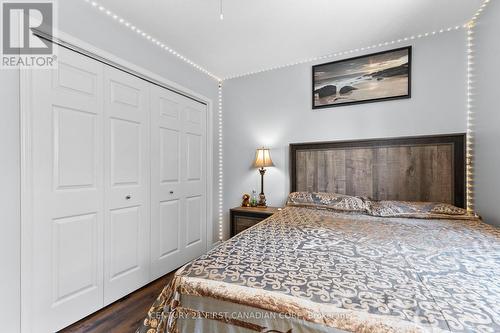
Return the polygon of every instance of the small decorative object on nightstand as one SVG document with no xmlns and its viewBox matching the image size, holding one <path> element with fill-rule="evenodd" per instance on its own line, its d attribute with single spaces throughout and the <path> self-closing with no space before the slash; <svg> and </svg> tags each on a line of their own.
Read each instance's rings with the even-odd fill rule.
<svg viewBox="0 0 500 333">
<path fill-rule="evenodd" d="M 259 199 L 258 206 L 263 207 L 267 207 L 266 202 L 266 198 L 264 194 L 264 175 L 266 171 L 265 167 L 269 167 L 274 166 L 269 151 L 269 149 L 265 148 L 259 148 L 256 150 L 256 154 L 254 163 L 254 167 L 258 168 L 261 176 L 261 192 L 259 195 Z"/>
<path fill-rule="evenodd" d="M 250 206 L 252 207 L 256 207 L 258 205 L 258 201 L 256 191 L 254 190 L 252 190 L 252 194 L 250 200 Z"/>
<path fill-rule="evenodd" d="M 282 208 L 272 207 L 236 207 L 230 210 L 230 233 L 231 237 L 256 224 L 260 222 L 280 210 Z"/>
<path fill-rule="evenodd" d="M 242 198 L 242 202 L 241 207 L 250 207 L 250 195 L 245 193 L 246 194 L 243 194 Z"/>
</svg>

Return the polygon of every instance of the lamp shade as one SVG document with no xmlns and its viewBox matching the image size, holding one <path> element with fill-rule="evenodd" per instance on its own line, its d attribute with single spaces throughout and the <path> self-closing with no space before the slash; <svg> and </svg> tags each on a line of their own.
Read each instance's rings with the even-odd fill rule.
<svg viewBox="0 0 500 333">
<path fill-rule="evenodd" d="M 269 167 L 274 166 L 269 151 L 269 149 L 265 148 L 259 148 L 256 150 L 256 154 L 254 163 L 254 167 L 258 168 Z"/>
</svg>

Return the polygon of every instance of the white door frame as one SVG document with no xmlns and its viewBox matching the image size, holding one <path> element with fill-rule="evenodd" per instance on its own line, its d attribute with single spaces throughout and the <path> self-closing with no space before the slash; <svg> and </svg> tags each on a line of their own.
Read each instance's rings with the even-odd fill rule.
<svg viewBox="0 0 500 333">
<path fill-rule="evenodd" d="M 31 71 L 36 69 L 20 69 L 19 73 L 20 77 L 20 147 L 21 181 L 21 332 L 32 332 L 31 321 L 31 288 L 30 277 L 32 273 L 32 242 L 33 204 L 32 192 L 33 188 L 32 179 L 33 166 L 32 161 L 32 110 Z M 213 164 L 213 100 L 143 68 L 135 65 L 103 50 L 63 32 L 54 30 L 54 38 L 67 44 L 75 46 L 90 53 L 135 72 L 162 84 L 166 88 L 207 104 L 207 179 L 206 186 L 207 214 L 206 251 L 213 246 L 213 200 L 212 196 Z"/>
</svg>

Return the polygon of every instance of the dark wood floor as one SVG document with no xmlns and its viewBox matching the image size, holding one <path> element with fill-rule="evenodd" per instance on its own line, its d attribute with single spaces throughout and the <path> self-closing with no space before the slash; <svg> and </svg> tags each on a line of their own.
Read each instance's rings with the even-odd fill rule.
<svg viewBox="0 0 500 333">
<path fill-rule="evenodd" d="M 58 332 L 61 333 L 131 333 L 135 331 L 145 317 L 150 307 L 165 285 L 171 281 L 174 273 L 170 273 L 127 296 L 115 302 L 103 309 Z"/>
</svg>

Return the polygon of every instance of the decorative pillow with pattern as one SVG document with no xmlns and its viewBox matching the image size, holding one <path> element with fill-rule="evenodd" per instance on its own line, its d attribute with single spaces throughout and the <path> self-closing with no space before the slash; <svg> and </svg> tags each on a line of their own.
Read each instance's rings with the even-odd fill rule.
<svg viewBox="0 0 500 333">
<path fill-rule="evenodd" d="M 365 199 L 363 198 L 334 193 L 312 192 L 294 192 L 289 194 L 287 202 L 287 206 L 294 206 L 311 207 L 341 211 L 364 213 L 368 213 L 368 206 Z"/>
<path fill-rule="evenodd" d="M 453 205 L 443 203 L 427 202 L 390 201 L 367 201 L 368 209 L 368 213 L 373 216 L 382 217 L 399 217 L 422 218 L 440 218 L 442 219 L 451 218 L 455 219 L 460 218 L 465 218 L 469 219 L 475 215 L 468 213 L 465 209 L 453 206 Z"/>
</svg>

